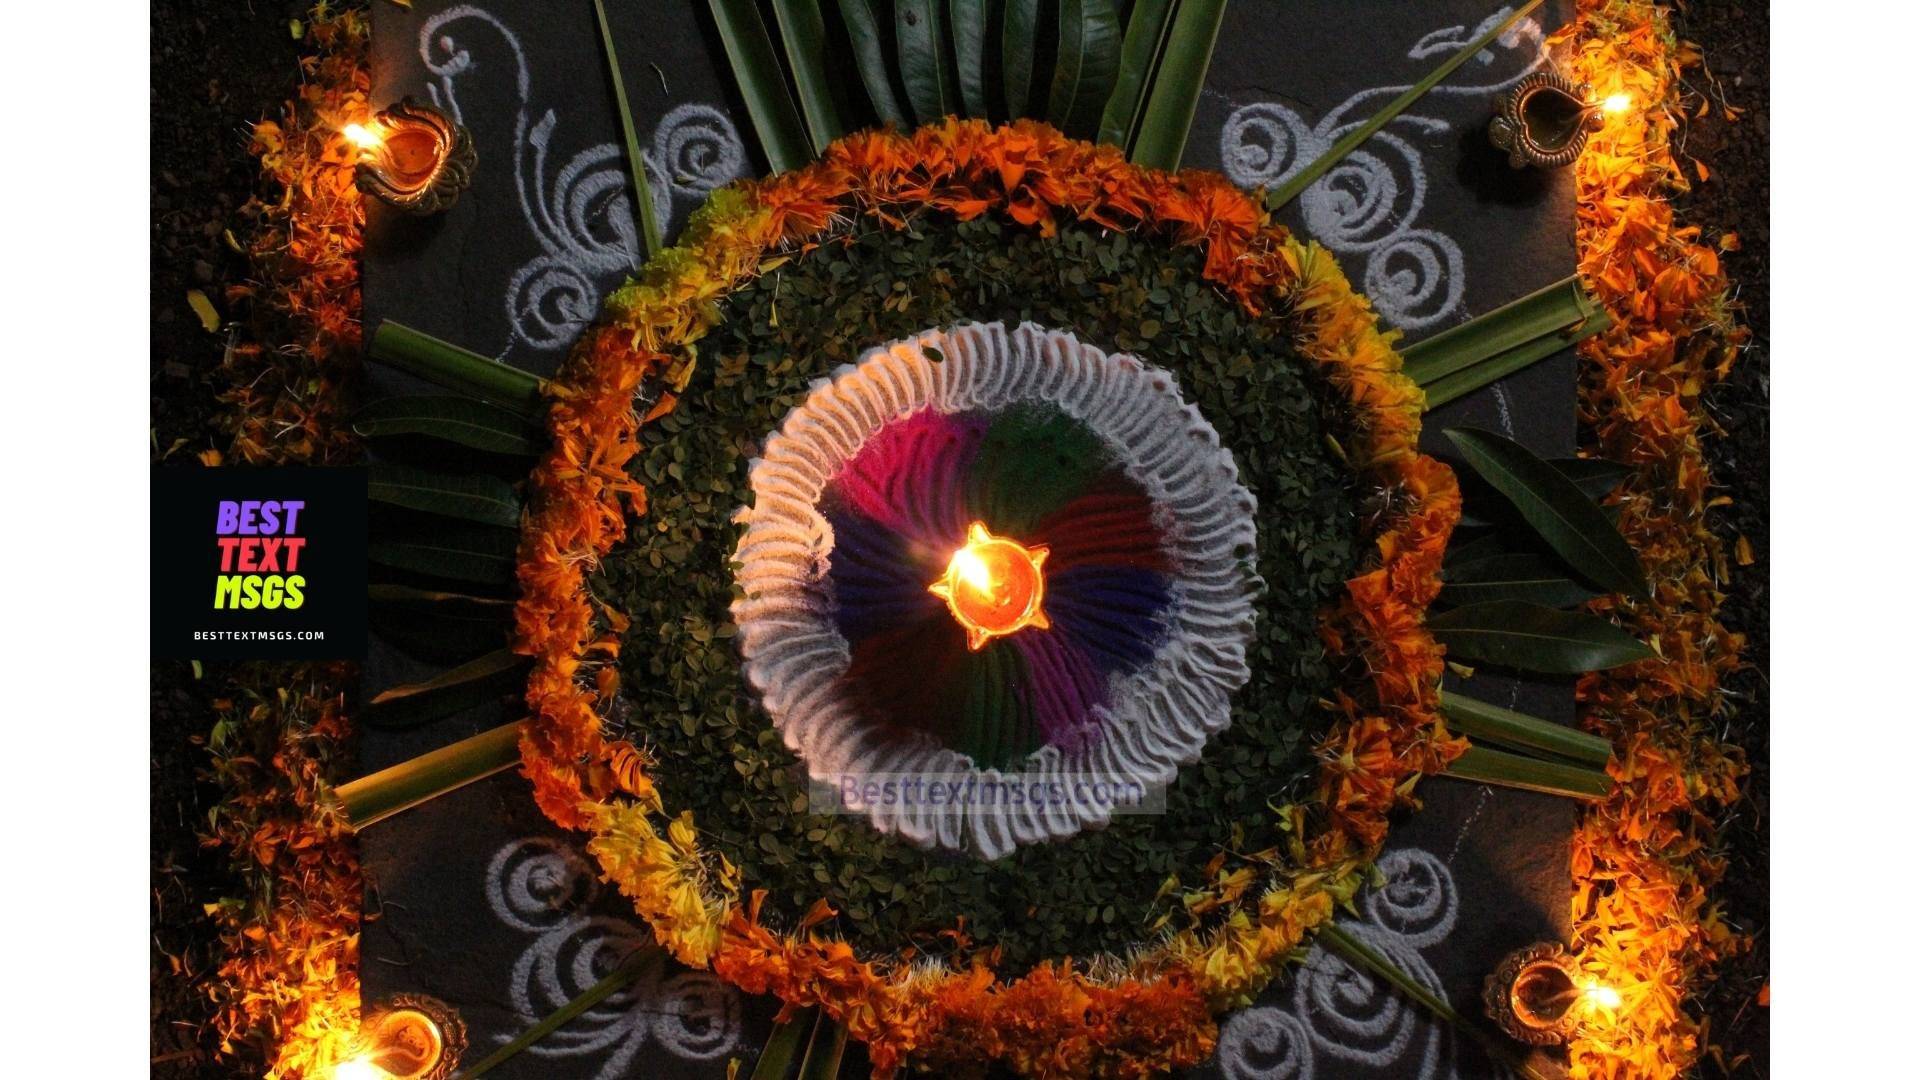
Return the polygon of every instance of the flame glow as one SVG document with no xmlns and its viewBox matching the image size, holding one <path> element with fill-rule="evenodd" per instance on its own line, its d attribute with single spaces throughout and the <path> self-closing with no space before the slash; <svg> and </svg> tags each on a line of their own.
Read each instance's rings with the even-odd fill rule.
<svg viewBox="0 0 1920 1080">
<path fill-rule="evenodd" d="M 971 523 L 964 545 L 954 551 L 942 577 L 929 586 L 928 591 L 946 602 L 950 612 L 966 631 L 969 649 L 982 649 L 992 637 L 1008 635 L 1025 628 L 1047 629 L 1051 625 L 1041 606 L 1045 583 L 1042 567 L 1049 552 L 1045 546 L 1026 547 L 1010 539 L 993 536 L 982 522 Z"/>
<path fill-rule="evenodd" d="M 1584 988 L 1583 993 L 1588 1003 L 1601 1009 L 1610 1010 L 1618 1009 L 1622 1002 L 1621 994 L 1613 988 L 1590 981 Z"/>
<path fill-rule="evenodd" d="M 351 142 L 362 149 L 371 149 L 379 145 L 382 140 L 379 135 L 367 127 L 356 122 L 345 126 L 342 130 L 342 134 Z"/>
<path fill-rule="evenodd" d="M 1633 97 L 1629 94 L 1623 92 L 1611 95 L 1604 100 L 1602 107 L 1607 114 L 1616 115 L 1623 113 L 1630 109 L 1633 104 Z"/>
<path fill-rule="evenodd" d="M 334 1068 L 332 1080 L 390 1080 L 390 1074 L 372 1062 L 370 1055 L 363 1054 L 342 1062 Z"/>
</svg>

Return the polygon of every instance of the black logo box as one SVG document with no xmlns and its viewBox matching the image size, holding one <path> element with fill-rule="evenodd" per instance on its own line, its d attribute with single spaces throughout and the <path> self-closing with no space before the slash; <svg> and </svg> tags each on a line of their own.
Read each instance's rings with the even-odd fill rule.
<svg viewBox="0 0 1920 1080">
<path fill-rule="evenodd" d="M 154 467 L 151 479 L 151 652 L 155 657 L 216 660 L 363 659 L 367 649 L 367 482 L 364 468 L 296 467 Z M 295 571 L 304 581 L 300 607 L 219 609 L 215 605 L 221 560 L 219 521 L 222 502 L 302 501 L 292 535 L 304 540 Z M 263 577 L 276 572 L 264 568 L 256 572 Z"/>
</svg>

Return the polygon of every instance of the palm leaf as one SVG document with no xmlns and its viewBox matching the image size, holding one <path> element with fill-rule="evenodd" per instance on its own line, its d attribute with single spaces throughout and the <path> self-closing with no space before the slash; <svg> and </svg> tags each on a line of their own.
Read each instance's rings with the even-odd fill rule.
<svg viewBox="0 0 1920 1080">
<path fill-rule="evenodd" d="M 734 75 L 765 156 L 774 172 L 784 172 L 805 165 L 813 157 L 803 123 L 788 90 L 783 72 L 755 0 L 710 0 L 710 6 Z"/>
<path fill-rule="evenodd" d="M 473 398 L 438 395 L 404 395 L 390 397 L 368 404 L 355 415 L 351 427 L 361 438 L 377 438 L 401 435 L 429 436 L 470 448 L 497 453 L 532 456 L 541 448 L 534 429 L 522 415 Z"/>
<path fill-rule="evenodd" d="M 1131 156 L 1136 164 L 1170 171 L 1178 168 L 1189 134 L 1224 13 L 1225 0 L 1183 0 L 1178 5 L 1168 34 L 1163 58 L 1154 77 Z"/>
<path fill-rule="evenodd" d="M 1450 764 L 1443 775 L 1459 779 L 1586 800 L 1604 798 L 1612 789 L 1612 779 L 1603 771 L 1574 765 L 1539 760 L 1472 745 L 1464 755 Z"/>
<path fill-rule="evenodd" d="M 1451 54 L 1433 70 L 1360 125 L 1349 132 L 1324 154 L 1300 170 L 1268 196 L 1268 208 L 1278 209 L 1290 203 L 1329 170 L 1360 146 L 1470 58 L 1476 55 L 1537 7 L 1543 0 L 1528 0 L 1518 6 L 1504 19 L 1467 45 Z"/>
<path fill-rule="evenodd" d="M 511 528 L 519 528 L 522 509 L 520 500 L 510 484 L 496 477 L 480 474 L 444 474 L 397 464 L 377 464 L 370 468 L 367 489 L 369 498 L 382 503 L 474 522 Z"/>
<path fill-rule="evenodd" d="M 827 71 L 826 30 L 818 0 L 772 0 L 782 42 L 794 79 L 813 149 L 817 154 L 846 131 L 831 91 L 832 81 Z"/>
<path fill-rule="evenodd" d="M 905 128 L 909 119 L 895 95 L 891 80 L 889 61 L 890 52 L 881 21 L 874 8 L 873 0 L 839 0 L 842 17 L 848 29 L 859 74 L 876 113 L 883 122 Z"/>
<path fill-rule="evenodd" d="M 1607 620 L 1590 614 L 1567 612 L 1519 601 L 1504 600 L 1463 606 L 1428 618 L 1427 627 L 1436 641 L 1447 647 L 1449 658 L 1461 658 L 1539 673 L 1565 675 L 1603 670 L 1655 656 L 1647 646 Z"/>
<path fill-rule="evenodd" d="M 1049 101 L 1049 120 L 1066 134 L 1076 137 L 1089 137 L 1098 127 L 1101 112 L 1111 95 L 1118 68 L 1121 40 L 1120 22 L 1111 0 L 1062 0 L 1059 11 L 1060 43 Z"/>
<path fill-rule="evenodd" d="M 1131 149 L 1172 20 L 1173 0 L 1135 0 L 1124 38 L 1113 92 L 1106 103 L 1097 135 L 1097 141 L 1118 146 L 1125 152 Z"/>
<path fill-rule="evenodd" d="M 597 22 L 606 63 L 613 87 L 616 107 L 621 123 L 631 182 L 634 188 L 638 219 L 641 226 L 644 257 L 649 259 L 662 248 L 661 232 L 647 178 L 643 151 L 637 135 L 603 1 L 594 0 Z"/>
<path fill-rule="evenodd" d="M 1575 482 L 1519 444 L 1500 435 L 1478 429 L 1464 428 L 1445 431 L 1470 467 L 1511 502 L 1524 519 L 1574 571 L 1611 591 L 1645 597 L 1648 589 L 1638 559 L 1631 547 Z"/>
<path fill-rule="evenodd" d="M 956 77 L 951 57 L 945 45 L 945 0 L 897 0 L 895 7 L 895 33 L 903 82 L 919 124 L 931 123 L 957 111 Z"/>
<path fill-rule="evenodd" d="M 1527 552 L 1494 555 L 1448 566 L 1444 572 L 1445 584 L 1439 598 L 1452 606 L 1503 600 L 1519 600 L 1557 608 L 1570 607 L 1594 598 L 1597 593 L 1568 577 L 1555 562 Z"/>
<path fill-rule="evenodd" d="M 335 791 L 351 827 L 358 831 L 473 782 L 512 767 L 520 761 L 521 722 L 503 725 L 339 786 Z"/>
<path fill-rule="evenodd" d="M 1038 29 L 1039 0 L 1007 0 L 1003 17 L 1001 39 L 1004 92 L 1009 116 L 1016 119 L 1027 115 L 1030 104 Z"/>
<path fill-rule="evenodd" d="M 1604 768 L 1612 757 L 1612 747 L 1606 740 L 1582 731 L 1494 705 L 1448 689 L 1442 693 L 1441 707 L 1451 727 L 1459 733 L 1537 754 L 1555 755 L 1588 765 Z"/>
<path fill-rule="evenodd" d="M 359 717 L 370 726 L 387 728 L 415 726 L 461 712 L 500 696 L 516 683 L 528 661 L 505 647 L 469 661 L 422 682 L 393 687 L 374 696 Z"/>
<path fill-rule="evenodd" d="M 990 0 L 949 0 L 952 36 L 960 95 L 967 117 L 989 118 L 989 92 L 987 83 L 988 29 L 993 21 L 989 12 Z"/>
<path fill-rule="evenodd" d="M 405 571 L 482 584 L 507 584 L 512 580 L 516 562 L 517 536 L 512 532 L 492 528 L 457 526 L 437 529 L 429 535 L 401 535 L 373 541 L 369 545 L 368 554 L 371 561 Z"/>
<path fill-rule="evenodd" d="M 377 327 L 368 345 L 368 355 L 375 360 L 451 390 L 482 398 L 530 415 L 541 409 L 543 380 L 531 374 L 464 349 L 388 319 Z"/>
</svg>

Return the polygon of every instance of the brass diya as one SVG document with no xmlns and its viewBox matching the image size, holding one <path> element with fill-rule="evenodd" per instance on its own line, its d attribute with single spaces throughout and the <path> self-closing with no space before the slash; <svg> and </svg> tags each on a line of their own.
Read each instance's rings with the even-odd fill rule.
<svg viewBox="0 0 1920 1080">
<path fill-rule="evenodd" d="M 1520 1042 L 1537 1046 L 1565 1044 L 1572 1035 L 1579 1019 L 1576 1007 L 1583 995 L 1572 963 L 1561 944 L 1544 941 L 1510 953 L 1484 982 L 1483 999 L 1488 1015 L 1502 1031 Z"/>
<path fill-rule="evenodd" d="M 1574 161 L 1584 149 L 1592 132 L 1604 125 L 1601 105 L 1587 101 L 1589 89 L 1556 72 L 1540 71 L 1527 76 L 1498 98 L 1497 112 L 1489 127 L 1489 138 L 1494 146 L 1507 151 L 1511 167 L 1562 167 Z"/>
<path fill-rule="evenodd" d="M 449 1006 L 425 995 L 399 994 L 382 1001 L 370 1011 L 362 1023 L 362 1039 L 370 1048 L 364 1060 L 396 1080 L 444 1080 L 451 1076 L 468 1044 L 464 1024 Z"/>
<path fill-rule="evenodd" d="M 359 190 L 413 215 L 429 215 L 450 208 L 470 183 L 477 161 L 477 150 L 469 132 L 441 110 L 408 97 L 378 114 L 354 136 L 361 147 L 361 158 L 356 169 L 356 185 Z"/>
</svg>

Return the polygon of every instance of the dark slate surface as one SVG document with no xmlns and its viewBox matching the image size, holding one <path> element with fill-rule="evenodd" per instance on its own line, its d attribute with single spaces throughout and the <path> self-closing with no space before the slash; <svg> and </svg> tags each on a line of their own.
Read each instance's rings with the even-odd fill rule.
<svg viewBox="0 0 1920 1080">
<path fill-rule="evenodd" d="M 375 5 L 374 101 L 410 95 L 457 107 L 480 145 L 476 184 L 452 212 L 423 222 L 371 208 L 366 261 L 367 325 L 387 316 L 544 375 L 632 262 L 633 232 L 615 123 L 589 5 L 499 0 L 477 6 L 416 1 L 412 9 Z M 582 856 L 536 811 L 517 775 L 504 774 L 368 830 L 362 840 L 369 885 L 361 974 L 369 998 L 401 991 L 430 992 L 459 1008 L 481 1054 L 593 981 L 592 964 L 639 933 L 629 907 L 583 872 Z M 1291 209 L 1290 222 L 1328 246 L 1412 341 L 1570 274 L 1574 262 L 1571 176 L 1511 173 L 1483 141 L 1493 93 L 1541 61 L 1540 32 L 1568 16 L 1569 0 L 1555 0 L 1500 45 L 1465 63 L 1443 93 L 1431 94 Z M 1483 0 L 1243 2 L 1230 5 L 1185 164 L 1221 169 L 1248 186 L 1273 184 L 1477 32 L 1489 13 Z M 1471 1013 L 1485 972 L 1511 947 L 1566 933 L 1568 802 L 1438 780 L 1422 788 L 1426 810 L 1398 823 L 1382 865 L 1389 879 L 1351 927 Z M 1200 1072 L 1237 1077 L 1494 1075 L 1484 1058 L 1318 948 L 1304 967 L 1223 1023 L 1220 1055 Z M 765 168 L 752 145 L 701 4 L 609 4 L 662 215 L 675 230 L 713 184 Z M 505 1077 L 723 1076 L 731 1053 L 750 1060 L 764 1041 L 772 1009 L 693 973 L 659 970 L 628 994 L 493 1074 Z M 1563 355 L 1429 416 L 1429 450 L 1442 452 L 1441 427 L 1470 424 L 1507 432 L 1544 454 L 1569 454 L 1574 442 L 1572 358 Z M 367 733 L 362 765 L 375 769 L 517 716 L 503 703 L 403 733 Z M 1477 695 L 1548 717 L 1571 719 L 1570 689 L 1478 676 Z M 439 667 L 377 640 L 365 672 L 367 692 L 429 674 Z M 407 379 L 374 368 L 375 391 L 406 388 Z"/>
</svg>

